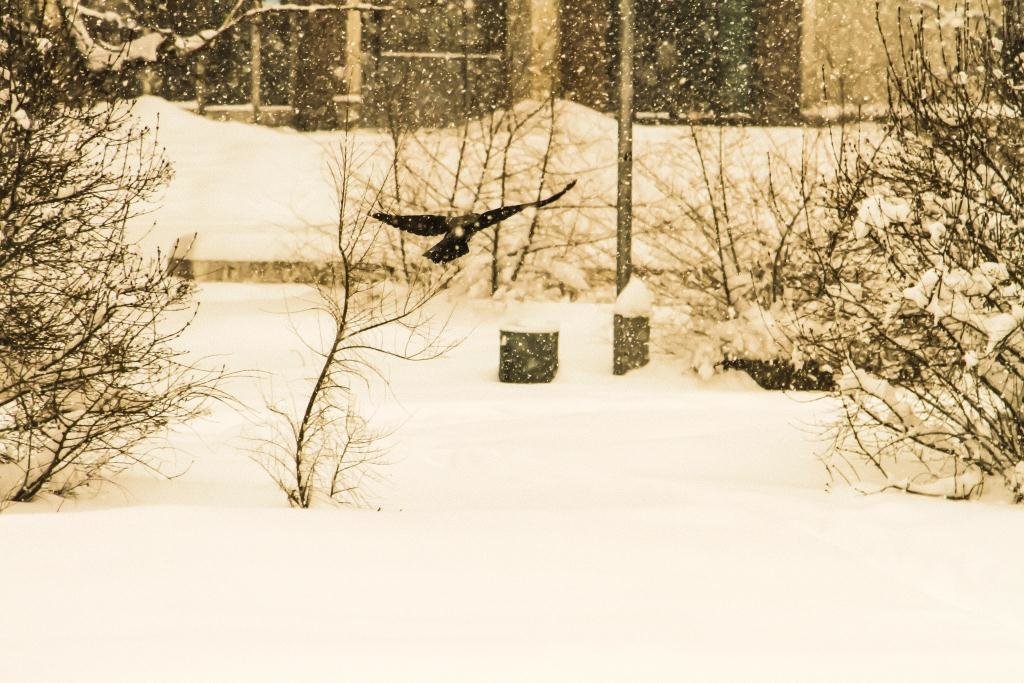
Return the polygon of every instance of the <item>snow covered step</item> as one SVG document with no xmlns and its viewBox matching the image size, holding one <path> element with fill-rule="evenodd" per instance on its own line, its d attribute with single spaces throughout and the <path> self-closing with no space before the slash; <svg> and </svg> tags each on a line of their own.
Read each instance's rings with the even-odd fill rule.
<svg viewBox="0 0 1024 683">
<path fill-rule="evenodd" d="M 204 282 L 219 282 L 288 283 L 307 283 L 321 280 L 335 264 L 328 262 L 283 261 L 245 261 L 192 259 L 186 258 L 175 262 L 174 274 L 184 278 Z"/>
<path fill-rule="evenodd" d="M 315 231 L 302 232 L 267 228 L 265 229 L 181 235 L 175 243 L 171 260 L 173 272 L 180 277 L 207 282 L 241 282 L 274 283 L 311 282 L 320 280 L 332 268 L 337 266 L 332 238 Z"/>
<path fill-rule="evenodd" d="M 286 105 L 260 105 L 258 112 L 258 119 L 251 103 L 223 105 L 205 104 L 202 116 L 217 121 L 228 121 L 246 123 L 258 123 L 269 126 L 291 126 L 293 117 L 293 109 Z M 193 100 L 184 102 L 174 102 L 177 106 L 192 113 L 196 113 L 197 105 Z"/>
</svg>

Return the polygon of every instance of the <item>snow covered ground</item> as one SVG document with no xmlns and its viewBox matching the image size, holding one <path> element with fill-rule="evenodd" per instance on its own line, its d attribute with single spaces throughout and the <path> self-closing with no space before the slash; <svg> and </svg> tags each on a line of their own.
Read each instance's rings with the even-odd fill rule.
<svg viewBox="0 0 1024 683">
<path fill-rule="evenodd" d="M 1024 510 L 1010 506 L 828 490 L 817 435 L 831 408 L 827 402 L 761 391 L 742 375 L 724 375 L 702 383 L 657 353 L 650 366 L 619 378 L 610 374 L 612 305 L 608 304 L 523 304 L 461 299 L 438 303 L 438 314 L 454 313 L 445 335 L 462 342 L 443 359 L 415 364 L 383 362 L 390 388 L 376 382 L 363 397 L 368 418 L 389 431 L 387 462 L 364 486 L 370 507 L 295 511 L 250 456 L 270 425 L 265 400 L 288 404 L 310 380 L 320 333 L 303 286 L 204 284 L 199 315 L 183 342 L 194 354 L 245 372 L 224 385 L 244 406 L 215 405 L 208 416 L 171 436 L 163 467 L 170 480 L 140 468 L 78 499 L 17 505 L 0 514 L 0 681 L 647 681 L 1022 680 Z M 141 103 L 142 115 L 156 121 L 178 173 L 156 215 L 150 242 L 167 247 L 179 233 L 199 231 L 205 258 L 277 258 L 313 225 L 332 223 L 334 208 L 324 174 L 325 136 L 206 121 L 149 98 Z M 527 314 L 558 321 L 561 329 L 561 369 L 551 385 L 517 386 L 497 383 L 498 327 Z"/>
<path fill-rule="evenodd" d="M 686 377 L 666 357 L 622 378 L 610 375 L 610 305 L 460 302 L 446 334 L 464 341 L 442 360 L 384 366 L 392 390 L 373 389 L 376 422 L 396 427 L 381 479 L 369 487 L 374 508 L 294 511 L 246 454 L 265 414 L 220 407 L 172 440 L 181 451 L 169 469 L 182 475 L 169 481 L 140 470 L 53 513 L 51 501 L 16 507 L 0 515 L 4 636 L 0 640 L 0 679 L 12 681 L 334 681 L 1020 680 L 1024 627 L 1020 569 L 1024 554 L 1024 511 L 1008 506 L 826 491 L 813 433 L 829 405 L 762 391 L 737 374 L 705 383 Z M 302 286 L 204 285 L 200 314 L 186 341 L 198 355 L 218 355 L 232 368 L 273 372 L 274 381 L 255 373 L 232 381 L 230 389 L 256 411 L 267 393 L 280 398 L 315 370 L 305 340 L 316 340 L 317 320 L 302 310 Z M 525 311 L 560 321 L 562 369 L 551 385 L 515 386 L 496 382 L 498 326 Z"/>
</svg>

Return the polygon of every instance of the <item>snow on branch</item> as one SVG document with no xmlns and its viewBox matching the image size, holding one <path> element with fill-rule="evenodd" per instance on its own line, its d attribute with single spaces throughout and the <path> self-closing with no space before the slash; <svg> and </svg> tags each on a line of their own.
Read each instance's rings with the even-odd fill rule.
<svg viewBox="0 0 1024 683">
<path fill-rule="evenodd" d="M 158 62 L 162 53 L 171 52 L 182 55 L 198 51 L 241 22 L 263 14 L 275 12 L 341 12 L 350 10 L 377 11 L 394 9 L 390 6 L 365 3 L 349 3 L 338 5 L 315 4 L 305 5 L 286 4 L 253 8 L 245 11 L 241 8 L 251 0 L 238 0 L 216 26 L 183 36 L 170 29 L 143 25 L 139 17 L 123 15 L 117 12 L 96 10 L 77 0 L 59 0 L 77 47 L 85 59 L 88 69 L 95 72 L 121 69 L 124 64 L 138 61 Z M 107 24 L 121 31 L 129 31 L 137 35 L 126 40 L 112 43 L 99 37 L 89 27 L 89 21 L 95 24 Z"/>
</svg>

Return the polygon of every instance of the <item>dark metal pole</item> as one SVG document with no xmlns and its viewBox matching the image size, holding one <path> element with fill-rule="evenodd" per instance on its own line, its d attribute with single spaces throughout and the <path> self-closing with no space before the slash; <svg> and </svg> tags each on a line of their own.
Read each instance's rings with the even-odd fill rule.
<svg viewBox="0 0 1024 683">
<path fill-rule="evenodd" d="M 619 15 L 618 130 L 617 250 L 616 281 L 617 294 L 622 294 L 631 279 L 633 141 L 633 119 L 634 99 L 633 72 L 635 40 L 634 29 L 634 0 L 619 0 Z M 616 305 L 613 317 L 613 374 L 621 375 L 648 362 L 649 319 L 644 315 L 627 314 Z"/>
<path fill-rule="evenodd" d="M 618 142 L 617 243 L 616 290 L 620 294 L 628 282 L 631 271 L 631 241 L 633 141 L 633 110 L 634 90 L 633 86 L 634 30 L 634 0 L 619 0 L 619 58 L 618 81 Z"/>
<path fill-rule="evenodd" d="M 262 91 L 261 83 L 262 75 L 262 52 L 260 19 L 258 15 L 252 18 L 250 25 L 250 70 L 250 93 L 253 123 L 261 124 Z"/>
</svg>

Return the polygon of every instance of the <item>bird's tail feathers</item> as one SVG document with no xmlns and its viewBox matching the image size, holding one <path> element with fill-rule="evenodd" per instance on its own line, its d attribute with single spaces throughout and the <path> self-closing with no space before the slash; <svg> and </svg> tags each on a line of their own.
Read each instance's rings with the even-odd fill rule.
<svg viewBox="0 0 1024 683">
<path fill-rule="evenodd" d="M 447 237 L 423 253 L 425 257 L 437 264 L 446 264 L 468 253 L 469 249 L 468 244 L 466 239 L 449 239 Z"/>
</svg>

